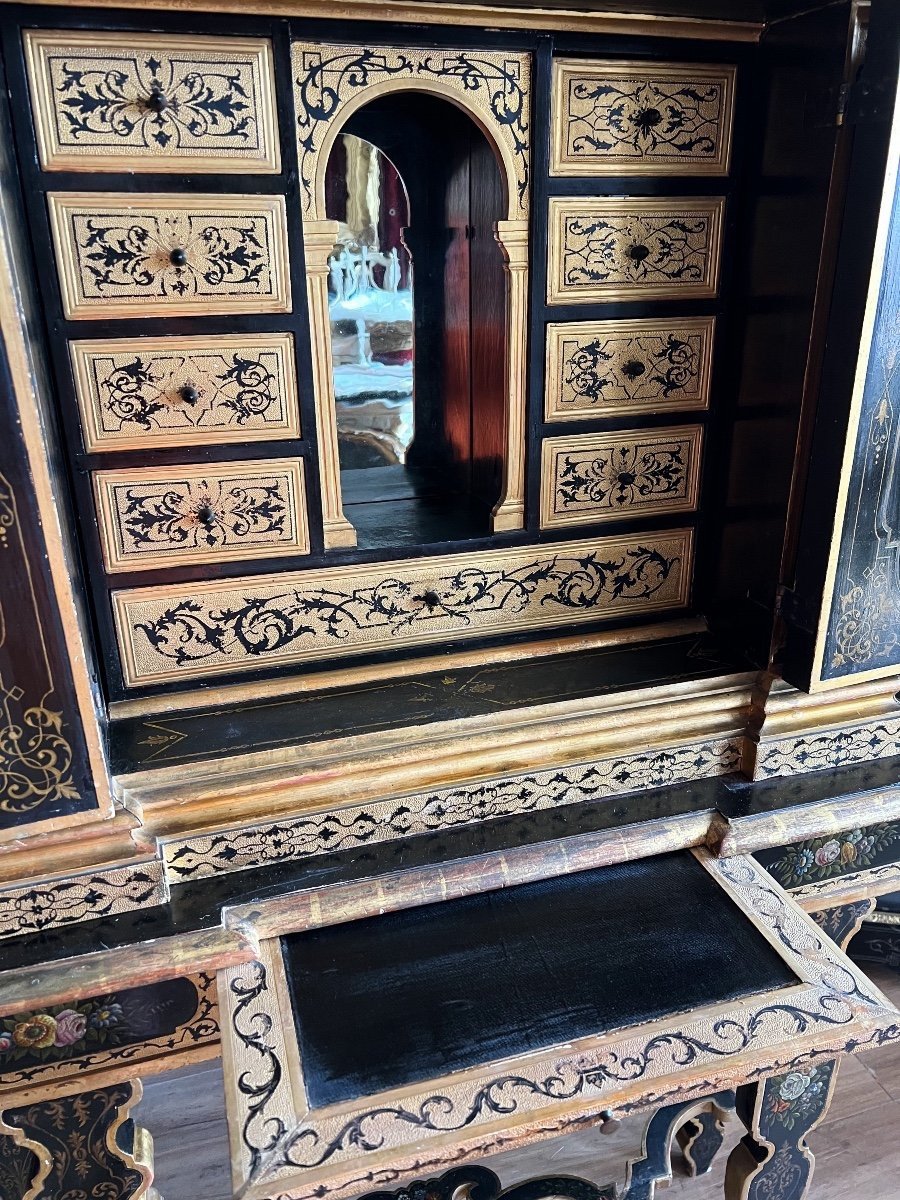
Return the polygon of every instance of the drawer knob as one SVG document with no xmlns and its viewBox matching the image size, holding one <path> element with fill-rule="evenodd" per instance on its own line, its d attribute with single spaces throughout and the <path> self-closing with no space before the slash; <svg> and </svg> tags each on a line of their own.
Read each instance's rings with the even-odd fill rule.
<svg viewBox="0 0 900 1200">
<path fill-rule="evenodd" d="M 203 505 L 197 509 L 196 515 L 201 524 L 208 528 L 214 524 L 215 520 L 215 513 L 212 507 L 208 505 Z"/>
<path fill-rule="evenodd" d="M 611 1110 L 604 1110 L 599 1114 L 600 1132 L 607 1135 L 611 1134 L 619 1128 L 621 1121 L 615 1117 Z"/>
<path fill-rule="evenodd" d="M 178 393 L 182 400 L 189 405 L 195 405 L 199 399 L 199 392 L 194 386 L 187 384 L 179 389 Z"/>
<path fill-rule="evenodd" d="M 152 111 L 159 114 L 165 111 L 169 105 L 169 101 L 165 94 L 158 85 L 154 85 L 146 102 L 146 106 Z"/>
<path fill-rule="evenodd" d="M 184 267 L 187 262 L 187 253 L 183 248 L 177 247 L 172 249 L 169 256 L 171 264 L 178 268 Z"/>
</svg>

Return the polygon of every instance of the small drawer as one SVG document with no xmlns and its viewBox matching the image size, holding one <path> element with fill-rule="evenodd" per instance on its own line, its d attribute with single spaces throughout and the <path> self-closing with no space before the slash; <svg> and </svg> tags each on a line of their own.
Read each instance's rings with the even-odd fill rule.
<svg viewBox="0 0 900 1200">
<path fill-rule="evenodd" d="M 572 323 L 551 323 L 547 326 L 545 416 L 548 423 L 678 410 L 705 410 L 709 404 L 709 390 L 715 317 Z"/>
<path fill-rule="evenodd" d="M 542 445 L 541 478 L 541 528 L 563 527 L 695 510 L 698 503 L 702 430 L 698 425 L 669 428 L 619 431 L 605 434 L 564 436 L 545 439 Z"/>
<path fill-rule="evenodd" d="M 276 459 L 204 464 L 177 468 L 152 468 L 95 472 L 94 485 L 104 560 L 109 573 L 206 563 L 309 553 L 302 460 Z"/>
<path fill-rule="evenodd" d="M 70 348 L 86 451 L 97 452 L 297 438 L 301 436 L 292 335 L 286 334 L 245 335 L 181 338 L 144 338 L 72 342 Z"/>
<path fill-rule="evenodd" d="M 108 193 L 52 193 L 48 199 L 65 315 L 68 319 L 285 312 L 290 310 L 285 200 L 282 196 L 202 195 L 136 195 L 111 202 Z"/>
<path fill-rule="evenodd" d="M 724 198 L 551 198 L 549 204 L 549 251 L 548 300 L 551 304 L 690 297 L 714 297 L 718 288 Z"/>
<path fill-rule="evenodd" d="M 133 32 L 25 31 L 24 42 L 40 161 L 44 170 L 159 172 L 271 173 L 280 171 L 280 162 L 271 43 L 263 39 L 163 36 Z"/>
<path fill-rule="evenodd" d="M 735 67 L 722 66 L 558 59 L 553 64 L 551 174 L 559 176 L 595 176 L 726 175 L 730 163 Z"/>
</svg>

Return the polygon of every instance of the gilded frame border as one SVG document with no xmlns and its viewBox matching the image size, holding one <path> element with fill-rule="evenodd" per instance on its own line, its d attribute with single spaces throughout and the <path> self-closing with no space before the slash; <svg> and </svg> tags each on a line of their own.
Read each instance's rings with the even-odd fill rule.
<svg viewBox="0 0 900 1200">
<path fill-rule="evenodd" d="M 375 1188 L 413 1171 L 418 1175 L 489 1152 L 514 1136 L 519 1145 L 607 1109 L 623 1114 L 661 1103 L 671 1094 L 686 1099 L 782 1070 L 814 1055 L 841 1053 L 900 1036 L 900 1014 L 778 885 L 750 858 L 718 860 L 703 848 L 692 852 L 723 890 L 723 901 L 740 909 L 796 975 L 798 984 L 514 1058 L 487 1064 L 419 1084 L 315 1110 L 308 1107 L 278 939 L 263 941 L 258 960 L 219 973 L 226 1089 L 234 1190 L 252 1200 L 277 1194 L 297 1200 L 351 1196 L 365 1184 Z"/>
</svg>

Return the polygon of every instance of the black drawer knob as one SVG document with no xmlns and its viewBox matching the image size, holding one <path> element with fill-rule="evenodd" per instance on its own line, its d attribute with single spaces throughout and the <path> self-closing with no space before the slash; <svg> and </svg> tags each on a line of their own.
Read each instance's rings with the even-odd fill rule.
<svg viewBox="0 0 900 1200">
<path fill-rule="evenodd" d="M 212 507 L 208 505 L 203 505 L 197 509 L 197 517 L 200 523 L 209 528 L 215 523 L 215 513 Z"/>
<path fill-rule="evenodd" d="M 199 393 L 194 386 L 187 384 L 179 388 L 179 394 L 181 398 L 187 405 L 195 405 L 199 399 Z"/>
<path fill-rule="evenodd" d="M 184 267 L 187 262 L 187 253 L 183 248 L 177 247 L 172 249 L 169 256 L 171 264 L 178 268 Z"/>
<path fill-rule="evenodd" d="M 154 86 L 151 91 L 146 103 L 148 108 L 159 115 L 169 107 L 169 101 L 166 95 L 158 86 Z"/>
</svg>

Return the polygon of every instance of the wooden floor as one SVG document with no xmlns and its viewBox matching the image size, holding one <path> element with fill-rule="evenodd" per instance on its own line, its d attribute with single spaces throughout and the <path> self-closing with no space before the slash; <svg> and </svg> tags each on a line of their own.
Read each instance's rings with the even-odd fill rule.
<svg viewBox="0 0 900 1200">
<path fill-rule="evenodd" d="M 844 1059 L 832 1107 L 825 1121 L 809 1138 L 816 1159 L 816 1169 L 809 1200 L 900 1200 L 900 1044 L 872 1053 Z M 164 1200 L 231 1200 L 221 1067 L 219 1061 L 194 1069 L 146 1080 L 144 1098 L 133 1116 L 151 1131 L 156 1143 L 156 1186 Z M 594 1130 L 482 1160 L 498 1172 L 505 1186 L 536 1174 L 576 1174 L 602 1184 L 622 1179 L 625 1160 L 638 1154 L 643 1125 L 638 1118 L 624 1123 L 611 1137 Z M 666 1193 L 670 1200 L 722 1200 L 726 1153 L 722 1153 L 709 1176 L 693 1180 L 677 1173 Z M 900 1006 L 900 975 L 873 967 L 870 977 Z M 726 1152 L 744 1132 L 735 1119 L 730 1123 Z"/>
</svg>

